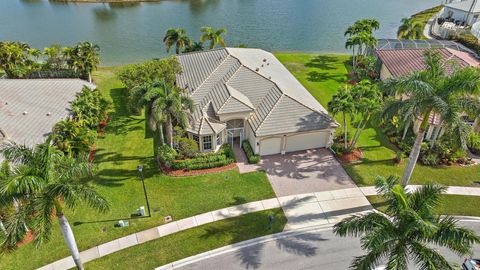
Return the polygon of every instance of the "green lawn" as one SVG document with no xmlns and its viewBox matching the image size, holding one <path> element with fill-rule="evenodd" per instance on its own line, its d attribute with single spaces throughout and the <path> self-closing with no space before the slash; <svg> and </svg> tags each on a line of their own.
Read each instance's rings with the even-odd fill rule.
<svg viewBox="0 0 480 270">
<path fill-rule="evenodd" d="M 476 196 L 450 195 L 441 195 L 442 201 L 437 210 L 438 214 L 450 215 L 471 216 L 480 216 L 480 199 Z M 368 201 L 369 200 L 373 207 L 382 212 L 385 212 L 386 206 L 384 201 L 381 196 L 376 195 L 374 196 L 367 196 Z"/>
<path fill-rule="evenodd" d="M 349 69 L 348 60 L 351 58 L 347 55 L 325 55 L 294 53 L 276 53 L 277 57 L 325 108 L 328 102 L 337 90 L 339 86 L 346 82 Z M 374 185 L 374 180 L 377 175 L 386 176 L 393 174 L 401 177 L 405 164 L 395 165 L 392 160 L 395 157 L 396 147 L 389 143 L 383 132 L 377 127 L 369 126 L 363 132 L 358 143 L 362 150 L 363 154 L 363 159 L 357 164 L 344 166 L 348 173 L 359 186 Z M 430 182 L 435 182 L 447 185 L 472 186 L 477 185 L 476 181 L 480 181 L 480 166 L 460 167 L 455 166 L 434 168 L 417 164 L 411 182 L 413 184 L 420 184 Z M 336 117 L 339 122 L 340 118 Z"/>
<path fill-rule="evenodd" d="M 114 76 L 111 68 L 101 68 L 94 76 L 95 81 L 106 97 L 112 98 L 113 106 L 112 118 L 109 123 L 104 138 L 98 140 L 96 162 L 98 166 L 98 172 L 92 182 L 111 204 L 111 210 L 105 214 L 100 214 L 89 208 L 81 206 L 74 212 L 68 211 L 66 215 L 73 227 L 79 249 L 83 250 L 125 235 L 161 224 L 164 216 L 171 215 L 176 220 L 205 212 L 251 201 L 274 197 L 275 195 L 264 172 L 257 172 L 240 175 L 237 170 L 203 176 L 176 178 L 163 176 L 159 174 L 152 161 L 153 151 L 153 138 L 146 130 L 144 117 L 129 115 L 126 110 L 125 90 Z M 58 225 L 55 223 L 51 241 L 37 249 L 31 244 L 23 246 L 16 252 L 0 257 L 0 269 L 33 269 L 69 255 L 68 250 L 58 229 Z M 140 164 L 146 165 L 145 177 L 151 208 L 153 209 L 152 218 L 132 219 L 128 228 L 114 228 L 115 219 L 127 219 L 140 206 L 146 206 L 141 182 L 135 167 Z"/>
<path fill-rule="evenodd" d="M 85 265 L 85 269 L 151 269 L 187 257 L 220 247 L 266 235 L 283 231 L 285 225 L 287 220 L 280 208 L 243 215 L 238 217 L 218 221 L 171 235 L 117 252 L 110 255 L 93 261 Z M 270 215 L 274 215 L 275 217 L 270 229 L 268 220 Z"/>
</svg>

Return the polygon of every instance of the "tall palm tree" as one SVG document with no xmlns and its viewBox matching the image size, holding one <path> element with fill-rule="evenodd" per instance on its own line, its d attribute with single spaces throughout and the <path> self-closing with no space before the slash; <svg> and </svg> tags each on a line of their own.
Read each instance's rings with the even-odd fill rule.
<svg viewBox="0 0 480 270">
<path fill-rule="evenodd" d="M 132 106 L 137 110 L 145 108 L 145 113 L 150 127 L 154 130 L 158 130 L 160 134 L 160 138 L 162 145 L 164 142 L 163 125 L 165 125 L 167 136 L 167 143 L 171 148 L 173 145 L 173 123 L 183 128 L 187 127 L 190 116 L 194 108 L 194 104 L 192 99 L 182 93 L 181 89 L 173 85 L 163 82 L 155 82 L 155 83 L 134 88 L 132 92 L 130 101 Z"/>
<path fill-rule="evenodd" d="M 187 35 L 185 30 L 181 28 L 173 29 L 175 28 L 171 28 L 169 29 L 168 29 L 163 39 L 163 41 L 166 47 L 166 51 L 169 52 L 171 47 L 175 45 L 175 50 L 176 54 L 178 54 L 183 50 L 188 47 L 191 46 L 191 40 Z"/>
<path fill-rule="evenodd" d="M 439 204 L 441 195 L 447 188 L 436 185 L 426 185 L 413 192 L 408 191 L 398 183 L 396 178 L 391 176 L 386 179 L 380 177 L 376 179 L 376 188 L 386 202 L 387 207 L 386 212 L 387 216 L 377 212 L 373 212 L 363 215 L 355 215 L 345 219 L 334 226 L 334 232 L 338 235 L 343 237 L 347 236 L 360 237 L 362 248 L 366 250 L 366 255 L 356 257 L 351 264 L 351 269 L 374 269 L 383 259 L 387 261 L 386 270 L 404 270 L 408 269 L 407 265 L 410 259 L 415 263 L 418 269 L 453 269 L 446 259 L 431 246 L 435 245 L 445 247 L 460 255 L 470 254 L 473 244 L 480 243 L 480 238 L 471 230 L 457 226 L 455 218 L 448 216 L 440 216 L 435 214 L 435 209 Z"/>
<path fill-rule="evenodd" d="M 397 35 L 399 39 L 422 39 L 423 37 L 423 32 L 424 28 L 422 24 L 418 21 L 414 20 L 410 18 L 403 18 L 401 21 L 402 25 L 400 26 L 398 30 Z"/>
<path fill-rule="evenodd" d="M 76 159 L 65 155 L 51 144 L 51 140 L 49 137 L 45 142 L 32 148 L 10 142 L 3 143 L 0 147 L 0 152 L 14 167 L 10 177 L 0 179 L 0 197 L 13 196 L 16 210 L 7 215 L 4 221 L 6 232 L 5 240 L 0 244 L 3 250 L 15 249 L 17 245 L 26 235 L 28 228 L 32 228 L 35 242 L 38 246 L 48 240 L 51 234 L 52 224 L 52 218 L 57 217 L 61 231 L 78 269 L 83 269 L 82 263 L 73 232 L 65 215 L 65 208 L 73 209 L 79 206 L 79 202 L 83 202 L 91 207 L 103 212 L 108 210 L 108 204 L 106 200 L 82 180 L 86 176 L 91 175 L 94 166 L 83 159 Z"/>
<path fill-rule="evenodd" d="M 471 128 L 463 121 L 462 115 L 466 112 L 473 115 L 480 115 L 480 101 L 472 95 L 479 92 L 480 78 L 480 70 L 473 68 L 455 69 L 450 75 L 446 74 L 445 67 L 448 63 L 442 63 L 442 58 L 438 52 L 430 51 L 426 51 L 425 58 L 426 70 L 412 73 L 409 75 L 387 81 L 384 85 L 392 95 L 402 96 L 407 98 L 398 99 L 388 102 L 383 110 L 383 116 L 389 119 L 395 115 L 402 116 L 402 119 L 420 119 L 421 123 L 404 172 L 401 179 L 402 185 L 406 186 L 410 179 L 419 155 L 422 142 L 423 142 L 425 133 L 429 125 L 429 119 L 431 115 L 436 114 L 440 117 L 445 129 L 451 131 L 452 136 L 455 136 L 461 147 L 465 147 L 466 139 Z"/>
<path fill-rule="evenodd" d="M 348 149 L 348 141 L 347 118 L 347 114 L 351 113 L 354 109 L 354 105 L 351 91 L 350 86 L 346 85 L 339 88 L 337 93 L 331 99 L 328 104 L 328 109 L 334 116 L 341 112 L 343 120 L 344 136 L 344 149 Z"/>
<path fill-rule="evenodd" d="M 165 94 L 159 103 L 160 107 L 158 108 L 159 112 L 161 111 L 165 116 L 166 121 L 167 139 L 167 143 L 173 148 L 173 123 L 182 128 L 186 128 L 189 122 L 190 116 L 194 109 L 194 102 L 189 96 L 182 94 L 180 89 L 172 85 L 164 84 Z"/>
<path fill-rule="evenodd" d="M 354 24 L 348 27 L 343 36 L 348 37 L 345 46 L 347 48 L 352 48 L 353 52 L 353 66 L 356 67 L 356 63 L 359 59 L 358 55 L 359 56 L 365 56 L 368 51 L 367 48 L 374 47 L 377 43 L 377 39 L 373 36 L 373 31 L 379 29 L 380 25 L 379 21 L 375 19 L 360 19 L 362 20 L 357 20 Z M 355 55 L 355 47 L 358 47 L 357 53 Z"/>
<path fill-rule="evenodd" d="M 210 43 L 210 49 L 214 48 L 219 44 L 224 47 L 226 46 L 223 35 L 227 34 L 227 30 L 225 28 L 213 29 L 214 28 L 208 26 L 204 26 L 203 28 L 202 26 L 200 30 L 202 33 L 201 39 L 200 37 L 201 42 L 209 41 Z"/>
</svg>

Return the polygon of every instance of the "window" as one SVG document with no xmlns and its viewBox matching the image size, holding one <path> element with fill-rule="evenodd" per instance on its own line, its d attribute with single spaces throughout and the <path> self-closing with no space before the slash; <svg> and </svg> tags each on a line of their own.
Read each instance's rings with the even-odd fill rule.
<svg viewBox="0 0 480 270">
<path fill-rule="evenodd" d="M 198 146 L 199 144 L 199 136 L 194 134 L 192 134 L 192 138 L 197 144 Z"/>
<path fill-rule="evenodd" d="M 211 150 L 212 148 L 212 136 L 204 136 L 203 139 L 203 150 Z"/>
<path fill-rule="evenodd" d="M 218 133 L 220 134 L 217 134 L 216 142 L 217 146 L 220 146 L 222 143 L 222 133 Z"/>
</svg>

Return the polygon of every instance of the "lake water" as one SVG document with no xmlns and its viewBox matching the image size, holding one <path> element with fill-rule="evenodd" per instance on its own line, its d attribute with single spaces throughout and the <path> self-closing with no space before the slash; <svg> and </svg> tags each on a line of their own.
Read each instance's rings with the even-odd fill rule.
<svg viewBox="0 0 480 270">
<path fill-rule="evenodd" d="M 440 0 L 190 0 L 168 1 L 128 4 L 72 3 L 61 3 L 42 0 L 0 0 L 0 40 L 14 40 L 27 42 L 35 47 L 42 48 L 53 43 L 69 45 L 82 41 L 91 41 L 100 45 L 102 53 L 102 65 L 116 65 L 165 56 L 166 54 L 162 41 L 165 31 L 171 27 L 183 27 L 194 40 L 200 37 L 199 28 L 204 25 L 227 28 L 228 32 L 226 38 L 227 44 L 232 46 L 244 44 L 250 47 L 257 47 L 272 51 L 341 52 L 345 52 L 343 31 L 357 19 L 375 17 L 381 22 L 381 29 L 375 34 L 380 38 L 394 38 L 401 18 L 439 4 Z"/>
</svg>

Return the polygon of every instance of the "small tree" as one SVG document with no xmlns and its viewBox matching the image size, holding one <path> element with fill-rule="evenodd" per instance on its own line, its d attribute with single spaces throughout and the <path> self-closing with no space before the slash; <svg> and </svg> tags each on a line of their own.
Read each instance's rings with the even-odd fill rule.
<svg viewBox="0 0 480 270">
<path fill-rule="evenodd" d="M 32 71 L 38 68 L 39 66 L 36 61 L 40 55 L 40 51 L 35 49 L 31 48 L 28 44 L 19 42 L 0 42 L 0 67 L 6 74 L 8 78 L 23 78 L 29 74 Z"/>
<path fill-rule="evenodd" d="M 381 24 L 375 19 L 362 19 L 355 22 L 352 26 L 348 27 L 344 34 L 345 37 L 348 37 L 345 46 L 347 49 L 351 47 L 352 51 L 353 62 L 352 64 L 355 69 L 359 58 L 366 56 L 369 48 L 376 46 L 378 40 L 374 37 L 373 32 L 374 30 L 378 30 Z M 357 48 L 357 50 L 354 49 Z"/>
<path fill-rule="evenodd" d="M 353 86 L 351 90 L 354 109 L 355 118 L 358 119 L 357 115 L 360 117 L 358 123 L 355 121 L 352 123 L 355 127 L 355 132 L 351 141 L 350 147 L 354 150 L 359 138 L 361 134 L 371 119 L 374 114 L 378 112 L 382 105 L 382 95 L 378 88 L 376 84 L 368 80 L 363 80 L 357 84 Z"/>
<path fill-rule="evenodd" d="M 361 245 L 367 254 L 355 258 L 351 265 L 350 269 L 374 269 L 382 260 L 386 260 L 386 270 L 406 270 L 410 259 L 417 265 L 416 269 L 454 269 L 443 256 L 431 246 L 435 245 L 447 248 L 459 255 L 465 255 L 471 252 L 473 244 L 480 243 L 480 238 L 471 230 L 458 226 L 456 221 L 453 217 L 435 215 L 435 209 L 439 206 L 440 196 L 447 188 L 436 185 L 426 185 L 413 192 L 409 192 L 399 184 L 396 178 L 391 176 L 386 179 L 379 176 L 376 180 L 376 187 L 378 192 L 386 202 L 387 207 L 386 212 L 387 216 L 374 211 L 364 215 L 355 215 L 345 219 L 334 226 L 334 233 L 343 237 L 347 236 L 360 237 Z"/>
<path fill-rule="evenodd" d="M 181 67 L 176 57 L 174 56 L 158 60 L 152 60 L 137 64 L 130 64 L 125 66 L 119 70 L 116 74 L 117 76 L 128 89 L 131 90 L 135 87 L 140 86 L 146 84 L 150 84 L 159 81 L 164 81 L 170 84 L 174 84 L 175 82 L 176 74 L 182 73 Z"/>
<path fill-rule="evenodd" d="M 331 100 L 328 104 L 328 109 L 334 116 L 340 113 L 342 114 L 344 134 L 344 148 L 345 150 L 349 149 L 348 138 L 347 115 L 351 113 L 355 109 L 352 96 L 351 89 L 348 85 L 339 88 L 338 92 L 333 96 Z"/>
</svg>

